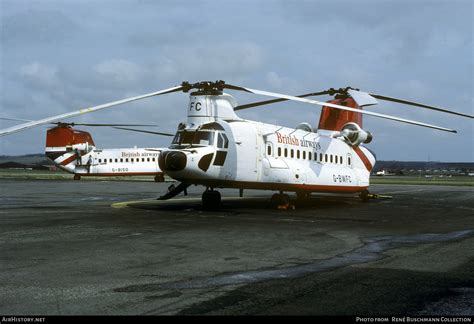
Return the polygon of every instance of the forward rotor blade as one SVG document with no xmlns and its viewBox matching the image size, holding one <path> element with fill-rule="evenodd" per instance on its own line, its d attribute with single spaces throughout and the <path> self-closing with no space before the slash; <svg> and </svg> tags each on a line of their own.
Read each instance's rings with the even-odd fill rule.
<svg viewBox="0 0 474 324">
<path fill-rule="evenodd" d="M 234 107 L 234 111 L 246 109 L 264 105 L 276 103 L 286 101 L 290 99 L 280 98 L 279 99 L 275 99 L 257 102 L 241 105 Z M 318 96 L 323 95 L 330 94 L 330 90 L 326 90 L 326 91 L 317 92 L 305 94 L 297 96 L 298 97 L 303 98 L 311 96 Z"/>
<path fill-rule="evenodd" d="M 76 111 L 63 114 L 42 119 L 37 121 L 33 121 L 22 124 L 12 127 L 6 129 L 0 130 L 0 136 L 6 135 L 27 129 L 41 125 L 68 118 L 92 112 L 107 108 L 146 98 L 182 90 L 182 86 L 176 86 L 174 87 L 150 93 L 143 95 L 120 100 Z"/>
<path fill-rule="evenodd" d="M 75 123 L 73 122 L 69 123 L 55 122 L 51 124 L 61 125 L 80 126 L 103 127 L 127 126 L 134 127 L 156 127 L 159 125 L 145 124 L 111 124 L 91 123 Z"/>
<path fill-rule="evenodd" d="M 276 93 L 254 89 L 241 87 L 230 85 L 225 86 L 230 89 L 244 91 L 256 94 L 272 97 L 280 98 L 308 103 L 323 106 L 344 110 L 356 112 L 363 114 L 375 116 L 381 118 L 392 120 L 420 126 L 436 129 L 449 132 L 457 133 L 458 131 L 424 123 L 383 114 L 376 113 L 364 110 L 351 108 L 330 103 L 307 99 L 288 95 Z"/>
<path fill-rule="evenodd" d="M 470 118 L 474 118 L 474 116 L 445 109 L 438 107 L 423 104 L 410 101 L 391 97 L 379 95 L 377 94 L 369 94 L 372 96 L 378 99 L 409 105 L 428 109 L 442 112 L 461 116 Z"/>
<path fill-rule="evenodd" d="M 28 122 L 32 121 L 31 120 L 16 118 L 0 117 L 1 121 L 2 120 L 17 121 Z"/>
<path fill-rule="evenodd" d="M 152 134 L 157 135 L 167 136 L 171 137 L 175 135 L 173 134 L 167 133 L 157 132 L 142 130 L 128 128 L 120 127 L 111 127 L 113 128 L 123 130 L 139 132 Z"/>
</svg>

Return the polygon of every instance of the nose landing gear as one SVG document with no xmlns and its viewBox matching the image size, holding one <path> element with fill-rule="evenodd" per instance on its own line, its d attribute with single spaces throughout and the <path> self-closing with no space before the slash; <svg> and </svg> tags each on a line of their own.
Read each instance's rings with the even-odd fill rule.
<svg viewBox="0 0 474 324">
<path fill-rule="evenodd" d="M 202 200 L 203 208 L 206 210 L 218 210 L 221 204 L 221 196 L 219 192 L 209 188 L 203 192 L 202 196 Z"/>
</svg>

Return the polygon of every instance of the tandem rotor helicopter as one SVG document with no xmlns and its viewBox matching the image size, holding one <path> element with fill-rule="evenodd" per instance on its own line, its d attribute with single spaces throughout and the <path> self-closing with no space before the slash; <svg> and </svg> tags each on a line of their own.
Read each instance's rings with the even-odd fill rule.
<svg viewBox="0 0 474 324">
<path fill-rule="evenodd" d="M 157 199 L 169 199 L 186 190 L 192 184 L 206 186 L 201 198 L 205 209 L 214 209 L 220 205 L 221 196 L 217 188 L 238 188 L 242 197 L 243 189 L 256 189 L 276 191 L 271 200 L 274 206 L 288 204 L 290 200 L 288 192 L 295 192 L 298 198 L 304 198 L 315 192 L 348 193 L 358 193 L 365 202 L 369 197 L 369 177 L 376 160 L 376 155 L 363 145 L 371 142 L 374 136 L 363 128 L 363 114 L 438 130 L 457 133 L 451 129 L 365 110 L 364 107 L 377 104 L 377 99 L 394 102 L 470 118 L 474 116 L 410 101 L 364 92 L 350 87 L 323 91 L 294 96 L 233 85 L 220 81 L 204 81 L 195 83 L 184 82 L 178 86 L 146 94 L 17 125 L 0 131 L 0 137 L 41 125 L 151 97 L 182 91 L 190 94 L 186 121 L 179 124 L 177 131 L 169 147 L 160 149 L 158 157 L 159 168 L 166 174 L 181 183 Z M 294 128 L 242 119 L 237 115 L 237 111 L 274 103 L 291 100 L 322 107 L 318 127 L 312 128 L 310 124 L 305 122 Z M 68 135 L 58 135 L 58 144 L 46 148 L 46 152 L 63 153 L 68 149 L 80 150 L 84 158 L 94 153 L 94 145 L 89 145 L 87 136 L 81 136 L 76 139 Z M 223 90 L 234 90 L 276 98 L 239 106 L 234 98 Z M 321 95 L 335 96 L 333 100 L 323 102 L 306 98 Z M 118 161 L 116 168 L 122 167 Z"/>
</svg>

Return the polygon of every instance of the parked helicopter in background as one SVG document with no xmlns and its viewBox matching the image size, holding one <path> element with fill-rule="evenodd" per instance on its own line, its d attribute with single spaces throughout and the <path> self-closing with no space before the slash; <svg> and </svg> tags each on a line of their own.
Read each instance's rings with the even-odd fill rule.
<svg viewBox="0 0 474 324">
<path fill-rule="evenodd" d="M 170 146 L 160 152 L 158 160 L 159 166 L 166 174 L 180 182 L 175 188 L 158 199 L 170 199 L 193 184 L 206 186 L 201 199 L 205 208 L 218 208 L 222 197 L 216 188 L 239 188 L 242 195 L 243 189 L 258 189 L 276 191 L 272 198 L 273 205 L 287 204 L 290 198 L 286 192 L 296 192 L 298 197 L 303 198 L 314 192 L 359 193 L 362 200 L 367 201 L 370 173 L 376 161 L 376 155 L 363 145 L 371 142 L 374 136 L 363 128 L 362 118 L 364 114 L 405 123 L 456 133 L 456 130 L 364 110 L 364 107 L 377 104 L 377 99 L 386 100 L 470 118 L 474 116 L 400 99 L 363 92 L 352 88 L 331 89 L 298 96 L 294 96 L 231 85 L 221 81 L 192 83 L 184 82 L 178 86 L 147 94 L 19 125 L 0 131 L 0 136 L 9 134 L 54 121 L 115 106 L 140 99 L 179 91 L 190 92 L 190 101 L 187 107 L 187 121 L 181 123 Z M 237 111 L 287 100 L 292 100 L 323 107 L 317 128 L 312 128 L 309 123 L 303 123 L 293 128 L 242 119 L 237 115 Z M 224 88 L 278 98 L 239 106 L 233 96 L 223 92 Z M 305 98 L 318 95 L 328 95 L 335 96 L 334 100 L 323 102 Z"/>
<path fill-rule="evenodd" d="M 129 124 L 102 124 L 80 123 L 71 123 L 57 122 L 55 127 L 48 129 L 46 134 L 45 155 L 58 168 L 74 175 L 74 180 L 80 180 L 82 176 L 106 177 L 129 176 L 153 176 L 156 182 L 160 182 L 164 181 L 164 172 L 159 168 L 158 161 L 158 157 L 163 148 L 110 148 L 97 148 L 90 133 L 73 127 L 77 126 L 100 127 L 112 127 L 116 129 L 166 136 L 174 136 L 172 134 L 128 127 L 146 126 L 149 127 L 157 125 Z M 0 117 L 1 120 L 22 121 L 31 122 L 29 120 L 14 118 Z"/>
</svg>

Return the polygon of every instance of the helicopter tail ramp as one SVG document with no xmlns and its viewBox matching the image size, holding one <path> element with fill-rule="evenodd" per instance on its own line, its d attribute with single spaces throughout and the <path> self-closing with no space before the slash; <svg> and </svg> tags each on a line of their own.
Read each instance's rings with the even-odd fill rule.
<svg viewBox="0 0 474 324">
<path fill-rule="evenodd" d="M 47 132 L 45 154 L 51 160 L 58 166 L 66 170 L 76 164 L 81 158 L 81 156 L 87 153 L 96 146 L 89 132 L 80 131 L 68 126 L 59 126 L 48 130 Z"/>
</svg>

